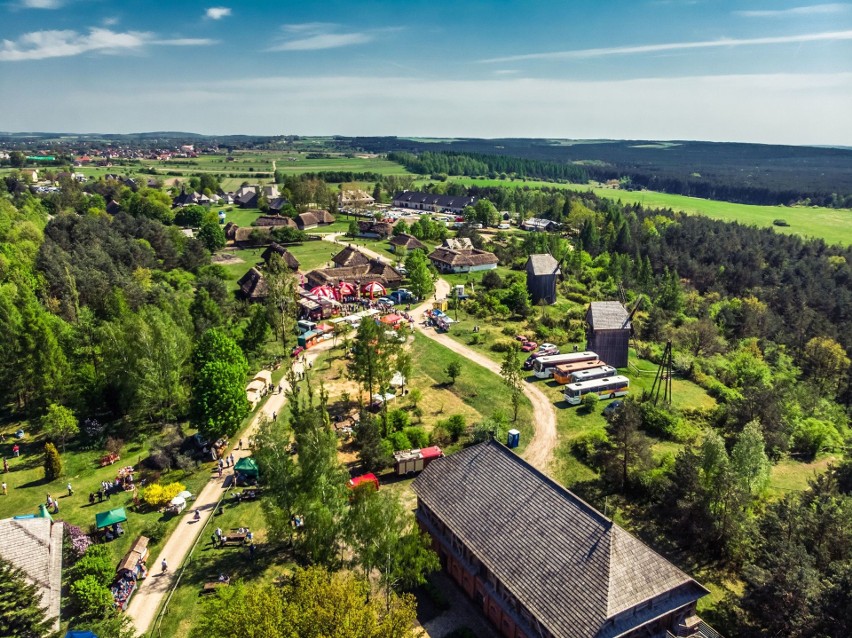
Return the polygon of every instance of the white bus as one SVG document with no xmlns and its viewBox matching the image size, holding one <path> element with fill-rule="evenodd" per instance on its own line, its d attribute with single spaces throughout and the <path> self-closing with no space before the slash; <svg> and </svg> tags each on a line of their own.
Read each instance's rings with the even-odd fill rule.
<svg viewBox="0 0 852 638">
<path fill-rule="evenodd" d="M 532 366 L 536 377 L 541 378 L 548 378 L 552 376 L 554 367 L 561 364 L 573 363 L 594 360 L 598 359 L 598 355 L 595 352 L 579 352 L 567 353 L 545 356 L 537 358 Z"/>
<path fill-rule="evenodd" d="M 611 366 L 604 365 L 598 367 L 575 371 L 571 375 L 571 382 L 573 383 L 598 379 L 615 375 L 617 375 L 617 369 Z"/>
<path fill-rule="evenodd" d="M 565 386 L 564 397 L 569 404 L 576 405 L 580 404 L 584 395 L 590 393 L 595 393 L 601 398 L 606 399 L 610 399 L 628 394 L 629 390 L 629 379 L 624 376 L 617 375 L 600 379 L 572 383 Z"/>
</svg>

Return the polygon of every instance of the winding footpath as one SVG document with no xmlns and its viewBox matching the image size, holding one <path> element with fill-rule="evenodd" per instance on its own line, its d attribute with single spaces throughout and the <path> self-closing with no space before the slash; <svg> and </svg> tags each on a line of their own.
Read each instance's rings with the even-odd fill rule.
<svg viewBox="0 0 852 638">
<path fill-rule="evenodd" d="M 128 607 L 127 612 L 137 631 L 143 635 L 150 630 L 161 605 L 171 588 L 178 571 L 226 488 L 231 484 L 233 469 L 227 468 L 220 479 L 215 470 L 209 481 L 186 510 L 181 521 L 168 538 L 156 559 L 148 562 L 149 568 L 148 577 L 140 581 Z M 233 453 L 235 461 L 252 453 L 247 449 L 247 443 L 258 429 L 262 420 L 280 412 L 285 403 L 286 387 L 283 392 L 269 396 L 261 408 L 257 410 L 248 427 L 233 440 L 235 444 L 241 438 L 246 444 L 242 450 L 233 447 L 228 451 Z M 308 362 L 313 362 L 319 354 L 331 348 L 333 343 L 329 341 L 318 345 L 305 353 Z M 165 573 L 161 572 L 162 559 L 167 561 L 170 569 Z M 194 520 L 195 509 L 202 513 L 199 522 Z M 300 363 L 293 366 L 298 372 L 304 369 Z M 282 386 L 287 386 L 286 381 L 282 381 Z"/>
<path fill-rule="evenodd" d="M 548 473 L 553 457 L 553 452 L 557 444 L 556 412 L 551 400 L 535 385 L 525 381 L 523 388 L 524 393 L 532 404 L 534 435 L 522 455 L 527 461 L 542 472 Z M 448 335 L 425 327 L 420 323 L 415 322 L 414 326 L 420 333 L 465 358 L 495 373 L 500 376 L 500 364 L 453 339 Z M 445 298 L 449 296 L 450 286 L 446 280 L 440 278 L 436 283 L 436 298 Z M 386 263 L 392 263 L 388 258 L 360 245 L 352 244 L 366 255 Z M 432 301 L 427 301 L 411 311 L 413 317 L 420 317 L 427 310 L 431 309 Z M 351 244 L 338 240 L 342 234 L 335 233 L 324 236 L 324 240 L 343 246 Z"/>
<path fill-rule="evenodd" d="M 522 390 L 532 404 L 534 433 L 522 456 L 531 464 L 544 473 L 548 473 L 557 441 L 556 416 L 555 409 L 549 398 L 537 387 L 525 381 Z M 456 353 L 500 376 L 500 364 L 486 356 L 452 339 L 448 334 L 436 332 L 434 329 L 425 327 L 420 323 L 414 323 L 416 329 L 422 334 L 446 347 Z M 446 280 L 440 279 L 436 283 L 436 295 L 439 299 L 449 297 L 450 285 Z M 419 316 L 431 307 L 431 302 L 427 301 L 413 310 L 414 317 Z"/>
</svg>

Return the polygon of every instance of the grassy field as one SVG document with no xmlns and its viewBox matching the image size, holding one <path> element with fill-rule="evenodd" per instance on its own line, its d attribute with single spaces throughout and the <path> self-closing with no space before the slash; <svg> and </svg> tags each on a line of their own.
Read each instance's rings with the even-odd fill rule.
<svg viewBox="0 0 852 638">
<path fill-rule="evenodd" d="M 512 409 L 506 387 L 499 376 L 457 355 L 447 348 L 420 334 L 416 334 L 412 350 L 413 360 L 417 373 L 429 378 L 434 387 L 442 387 L 458 397 L 484 417 L 491 416 L 499 411 L 511 419 Z M 521 450 L 525 447 L 533 433 L 532 421 L 534 417 L 531 405 L 526 397 L 522 397 L 518 421 L 511 425 L 521 431 Z M 444 371 L 452 360 L 459 360 L 463 370 L 453 385 L 448 385 L 449 379 Z"/>
<path fill-rule="evenodd" d="M 667 208 L 692 214 L 701 214 L 716 219 L 761 227 L 772 227 L 778 232 L 822 239 L 831 244 L 836 243 L 847 245 L 852 244 L 852 210 L 812 207 L 757 206 L 689 197 L 649 191 L 623 191 L 577 184 L 562 184 L 538 181 L 504 180 L 492 180 L 465 178 L 450 178 L 466 185 L 564 188 L 579 191 L 592 191 L 600 197 L 628 203 L 637 203 L 650 208 Z M 785 219 L 791 225 L 784 227 L 772 225 L 775 219 Z"/>
<path fill-rule="evenodd" d="M 82 450 L 71 447 L 62 455 L 63 474 L 59 480 L 45 481 L 42 465 L 43 439 L 27 437 L 23 441 L 21 456 L 12 459 L 11 448 L 12 444 L 8 434 L 19 426 L 27 428 L 27 423 L 16 423 L 3 429 L 8 438 L 2 446 L 4 455 L 9 459 L 10 472 L 1 479 L 9 484 L 8 496 L 0 496 L 0 518 L 36 513 L 40 503 L 44 503 L 48 493 L 59 500 L 60 512 L 52 517 L 76 525 L 88 532 L 94 524 L 96 513 L 124 506 L 129 520 L 124 524 L 125 534 L 109 544 L 113 559 L 118 562 L 145 527 L 157 523 L 165 523 L 170 533 L 177 524 L 177 518 L 154 511 L 132 511 L 132 492 L 115 494 L 108 500 L 89 505 L 88 494 L 98 490 L 102 481 L 114 481 L 121 466 L 132 465 L 138 469 L 141 460 L 148 455 L 147 442 L 143 440 L 130 442 L 122 447 L 121 460 L 112 466 L 101 468 L 98 461 L 105 453 L 103 449 Z M 181 481 L 194 494 L 208 482 L 214 464 L 208 462 L 189 474 L 176 470 L 162 475 L 161 482 Z M 73 496 L 68 496 L 66 485 L 70 482 L 74 490 Z M 154 555 L 161 542 L 150 545 Z"/>
</svg>

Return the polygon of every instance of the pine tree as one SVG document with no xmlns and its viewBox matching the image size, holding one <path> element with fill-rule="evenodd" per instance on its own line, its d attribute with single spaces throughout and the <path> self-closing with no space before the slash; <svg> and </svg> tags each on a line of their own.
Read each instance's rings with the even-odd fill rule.
<svg viewBox="0 0 852 638">
<path fill-rule="evenodd" d="M 44 449 L 45 454 L 44 465 L 45 478 L 49 481 L 57 479 L 62 474 L 62 465 L 60 455 L 53 443 L 46 443 Z"/>
<path fill-rule="evenodd" d="M 0 636 L 14 636 L 18 638 L 41 638 L 50 634 L 50 623 L 46 617 L 46 612 L 40 603 L 41 596 L 36 585 L 29 582 L 25 579 L 23 573 L 4 559 L 0 558 Z"/>
</svg>

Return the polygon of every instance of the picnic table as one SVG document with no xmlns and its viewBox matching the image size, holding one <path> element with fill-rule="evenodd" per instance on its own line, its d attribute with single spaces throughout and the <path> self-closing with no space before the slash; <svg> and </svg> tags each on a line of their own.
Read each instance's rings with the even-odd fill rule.
<svg viewBox="0 0 852 638">
<path fill-rule="evenodd" d="M 230 577 L 225 580 L 220 580 L 207 582 L 203 585 L 201 593 L 206 594 L 214 592 L 217 588 L 229 586 L 230 582 Z"/>
<path fill-rule="evenodd" d="M 116 461 L 120 460 L 120 455 L 114 453 L 110 453 L 100 458 L 100 466 L 103 467 L 114 464 Z"/>
<path fill-rule="evenodd" d="M 240 545 L 244 544 L 246 539 L 247 535 L 246 533 L 231 533 L 221 536 L 221 546 L 230 545 Z"/>
</svg>

